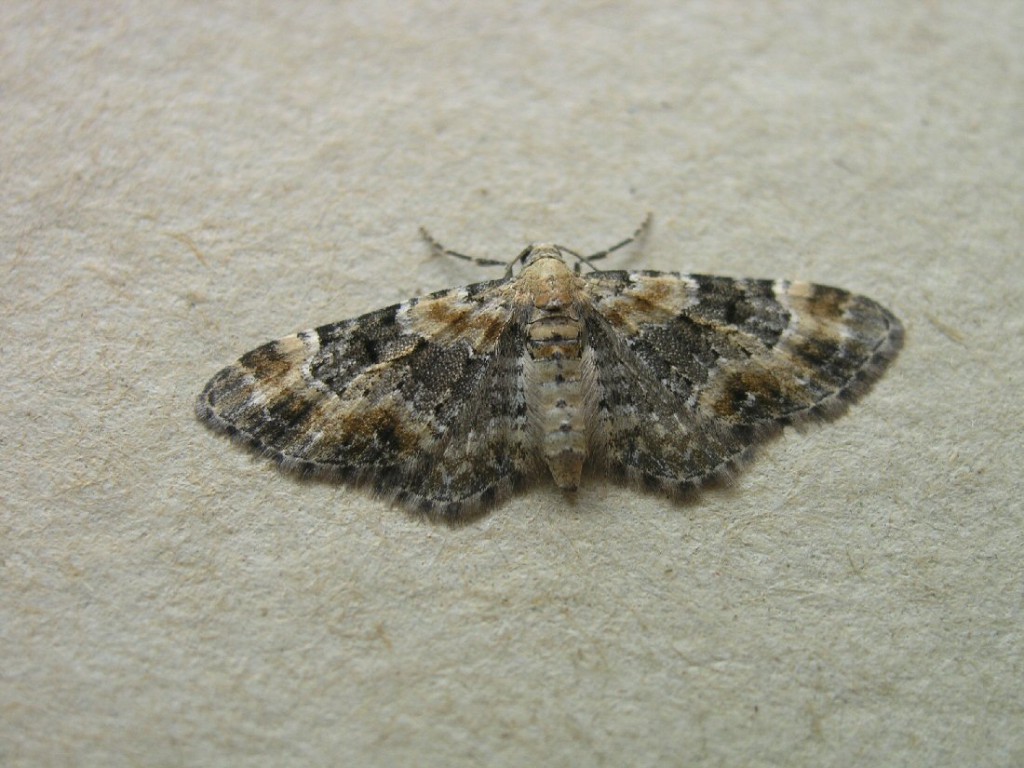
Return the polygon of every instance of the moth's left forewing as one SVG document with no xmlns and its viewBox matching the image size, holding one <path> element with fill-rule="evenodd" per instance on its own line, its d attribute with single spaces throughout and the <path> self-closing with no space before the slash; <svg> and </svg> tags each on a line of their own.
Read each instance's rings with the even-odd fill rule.
<svg viewBox="0 0 1024 768">
<path fill-rule="evenodd" d="M 478 355 L 488 355 L 494 352 L 501 336 L 517 309 L 510 298 L 513 294 L 509 280 L 497 280 L 470 285 L 463 288 L 436 293 L 409 302 L 401 308 L 398 319 L 406 333 L 437 345 L 466 344 Z"/>
<path fill-rule="evenodd" d="M 308 364 L 318 344 L 311 330 L 282 338 L 252 350 L 211 378 L 196 402 L 196 414 L 207 424 L 261 450 L 272 451 L 286 451 L 284 444 L 294 436 L 290 427 L 298 421 L 307 422 L 321 397 L 318 392 L 308 390 L 305 380 Z"/>
<path fill-rule="evenodd" d="M 420 297 L 352 319 L 319 327 L 260 346 L 214 376 L 197 400 L 196 412 L 209 426 L 229 434 L 291 470 L 358 482 L 425 514 L 451 522 L 458 521 L 505 497 L 527 469 L 517 413 L 519 378 L 516 367 L 525 331 L 515 305 L 507 299 L 507 281 L 493 281 Z"/>
</svg>

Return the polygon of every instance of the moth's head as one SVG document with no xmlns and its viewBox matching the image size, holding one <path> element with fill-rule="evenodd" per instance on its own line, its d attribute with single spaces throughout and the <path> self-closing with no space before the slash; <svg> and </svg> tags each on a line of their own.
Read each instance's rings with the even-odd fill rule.
<svg viewBox="0 0 1024 768">
<path fill-rule="evenodd" d="M 528 246 L 517 257 L 516 262 L 522 267 L 527 267 L 536 262 L 543 259 L 554 259 L 560 262 L 564 263 L 563 249 L 556 245 L 548 243 L 536 243 Z"/>
</svg>

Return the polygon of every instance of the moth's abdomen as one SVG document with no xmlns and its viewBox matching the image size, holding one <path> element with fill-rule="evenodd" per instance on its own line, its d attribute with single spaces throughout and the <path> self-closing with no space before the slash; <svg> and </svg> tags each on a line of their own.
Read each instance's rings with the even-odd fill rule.
<svg viewBox="0 0 1024 768">
<path fill-rule="evenodd" d="M 565 315 L 541 313 L 529 326 L 529 354 L 533 361 L 532 409 L 538 422 L 541 452 L 557 485 L 564 490 L 576 490 L 580 482 L 583 465 L 588 455 L 587 436 L 587 417 L 584 406 L 587 387 L 581 323 Z"/>
</svg>

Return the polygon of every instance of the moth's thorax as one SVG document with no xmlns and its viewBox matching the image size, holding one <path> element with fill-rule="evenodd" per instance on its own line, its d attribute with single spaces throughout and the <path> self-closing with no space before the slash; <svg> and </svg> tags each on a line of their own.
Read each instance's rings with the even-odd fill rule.
<svg viewBox="0 0 1024 768">
<path fill-rule="evenodd" d="M 532 304 L 535 308 L 556 311 L 560 308 L 566 308 L 579 298 L 583 289 L 583 280 L 569 268 L 562 259 L 561 253 L 556 246 L 545 244 L 531 246 L 524 258 L 524 266 L 517 280 L 517 291 L 522 299 Z"/>
<path fill-rule="evenodd" d="M 580 482 L 583 466 L 588 454 L 587 437 L 587 393 L 592 389 L 585 351 L 585 336 L 578 303 L 583 300 L 583 282 L 564 262 L 557 247 L 538 244 L 530 250 L 518 280 L 521 296 L 532 306 L 528 326 L 528 352 L 531 359 L 528 404 L 540 442 L 541 452 L 557 485 L 564 490 L 576 490 Z"/>
</svg>

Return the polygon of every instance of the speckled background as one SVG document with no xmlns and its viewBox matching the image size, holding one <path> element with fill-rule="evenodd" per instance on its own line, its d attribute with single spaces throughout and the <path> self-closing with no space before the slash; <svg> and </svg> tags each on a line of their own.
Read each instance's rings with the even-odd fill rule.
<svg viewBox="0 0 1024 768">
<path fill-rule="evenodd" d="M 5 3 L 0 10 L 0 313 L 0 449 L 0 763 L 17 765 L 1008 765 L 1024 763 L 1022 635 L 1024 302 L 1024 4 L 1007 2 L 767 3 L 643 1 L 634 3 Z M 867 294 L 895 310 L 907 327 L 906 349 L 877 387 L 840 421 L 773 442 L 733 486 L 682 505 L 593 480 L 572 504 L 545 483 L 463 530 L 430 526 L 348 488 L 296 482 L 211 434 L 192 418 L 192 400 L 211 373 L 264 340 L 496 273 L 464 262 L 432 258 L 416 233 L 422 223 L 452 248 L 507 259 L 534 239 L 595 251 L 629 234 L 649 210 L 656 219 L 642 252 L 617 253 L 613 265 L 815 280 Z"/>
</svg>

